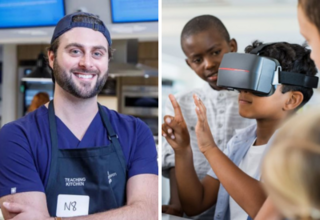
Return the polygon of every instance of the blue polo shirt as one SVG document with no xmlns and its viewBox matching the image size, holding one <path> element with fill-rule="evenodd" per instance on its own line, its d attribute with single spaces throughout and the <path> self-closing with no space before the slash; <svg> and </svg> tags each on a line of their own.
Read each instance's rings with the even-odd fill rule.
<svg viewBox="0 0 320 220">
<path fill-rule="evenodd" d="M 3 126 L 0 131 L 0 197 L 11 194 L 13 189 L 17 193 L 23 192 L 36 191 L 45 192 L 45 187 L 48 181 L 51 158 L 51 141 L 48 116 L 48 110 L 44 105 L 38 109 L 19 119 Z M 134 117 L 120 114 L 103 106 L 103 109 L 107 114 L 112 125 L 119 138 L 126 162 L 128 173 L 128 178 L 140 174 L 158 174 L 157 155 L 155 144 L 152 133 L 147 125 L 139 119 Z M 81 141 L 78 140 L 74 135 L 57 116 L 56 119 L 58 138 L 58 144 L 60 149 L 86 148 L 90 147 L 105 146 L 109 144 L 107 131 L 104 127 L 102 119 L 99 113 L 97 113 Z"/>
</svg>

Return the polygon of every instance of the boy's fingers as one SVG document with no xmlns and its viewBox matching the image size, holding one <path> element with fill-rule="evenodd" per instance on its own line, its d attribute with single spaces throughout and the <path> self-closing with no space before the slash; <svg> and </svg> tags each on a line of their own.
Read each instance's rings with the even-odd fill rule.
<svg viewBox="0 0 320 220">
<path fill-rule="evenodd" d="M 168 132 L 167 134 L 168 129 L 167 125 L 165 123 L 163 124 L 162 125 L 162 136 L 164 137 L 168 137 Z"/>
<path fill-rule="evenodd" d="M 179 122 L 183 120 L 183 117 L 180 106 L 179 105 L 175 98 L 171 93 L 169 96 L 169 98 L 170 100 L 174 110 L 175 116 L 175 120 Z"/>
<path fill-rule="evenodd" d="M 167 205 L 162 205 L 162 213 L 164 213 L 168 210 L 169 206 Z"/>
<path fill-rule="evenodd" d="M 198 119 L 198 123 L 199 121 L 202 125 L 204 121 L 204 119 L 203 110 L 202 112 L 201 108 L 197 107 L 196 106 L 196 110 L 195 108 L 197 115 Z"/>
<path fill-rule="evenodd" d="M 180 132 L 181 130 L 181 123 L 178 123 L 182 121 L 177 121 L 176 117 L 169 116 L 165 116 L 164 119 L 164 123 L 168 126 L 168 130 L 169 128 L 173 130 L 171 131 Z"/>
<path fill-rule="evenodd" d="M 172 139 L 176 139 L 175 138 L 174 130 L 164 123 L 163 125 L 162 123 L 162 136 L 166 138 Z"/>
<path fill-rule="evenodd" d="M 199 105 L 206 117 L 206 108 L 204 104 L 200 99 L 199 101 Z"/>
<path fill-rule="evenodd" d="M 200 106 L 199 105 L 200 98 L 195 94 L 193 94 L 193 96 L 194 102 L 196 106 Z"/>
</svg>

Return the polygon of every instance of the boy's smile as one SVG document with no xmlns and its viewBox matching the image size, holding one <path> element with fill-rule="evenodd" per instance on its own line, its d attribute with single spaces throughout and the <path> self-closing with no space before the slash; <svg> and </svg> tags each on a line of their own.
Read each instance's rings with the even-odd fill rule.
<svg viewBox="0 0 320 220">
<path fill-rule="evenodd" d="M 240 93 L 239 95 L 238 102 L 239 100 L 239 105 L 243 105 L 252 104 L 252 99 L 251 99 L 244 94 L 246 93 Z"/>
</svg>

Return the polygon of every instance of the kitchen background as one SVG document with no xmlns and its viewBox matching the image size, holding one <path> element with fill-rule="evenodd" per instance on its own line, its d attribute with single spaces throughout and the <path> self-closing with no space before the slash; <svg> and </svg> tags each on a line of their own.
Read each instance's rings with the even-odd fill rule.
<svg viewBox="0 0 320 220">
<path fill-rule="evenodd" d="M 121 113 L 134 115 L 145 121 L 153 132 L 156 143 L 158 142 L 158 0 L 67 0 L 0 0 L 0 127 L 9 122 L 17 119 L 25 115 L 34 95 L 40 92 L 47 92 L 52 100 L 53 96 L 53 86 L 51 78 L 51 70 L 47 68 L 43 58 L 51 39 L 56 22 L 65 15 L 78 11 L 88 12 L 99 16 L 104 21 L 110 32 L 115 50 L 114 57 L 109 66 L 109 77 L 106 84 L 98 97 L 98 101 L 102 104 Z M 2 219 L 1 210 L 0 211 L 0 219 Z"/>
<path fill-rule="evenodd" d="M 189 68 L 185 62 L 185 56 L 180 46 L 180 34 L 185 24 L 192 18 L 199 15 L 208 14 L 216 16 L 222 20 L 229 32 L 231 38 L 235 38 L 238 43 L 238 52 L 244 52 L 245 47 L 257 39 L 264 42 L 286 41 L 292 43 L 296 43 L 300 44 L 304 43 L 304 38 L 300 35 L 297 18 L 297 0 L 231 0 L 162 0 L 162 36 L 162 58 L 161 62 L 162 90 L 162 106 L 164 107 L 168 94 L 180 92 L 201 86 L 205 83 Z M 167 178 L 162 178 L 162 203 L 167 204 L 169 200 L 169 182 Z M 320 90 L 319 88 L 314 91 L 314 96 L 305 107 L 303 110 L 320 104 Z M 162 114 L 164 114 L 164 109 L 162 108 Z"/>
<path fill-rule="evenodd" d="M 50 70 L 43 68 L 40 72 L 35 70 L 41 68 L 42 53 L 46 53 L 46 48 L 50 42 L 54 27 L 39 27 L 46 24 L 36 24 L 37 27 L 27 28 L 21 28 L 29 18 L 38 22 L 44 21 L 46 17 L 50 20 L 58 21 L 63 15 L 78 11 L 84 11 L 98 15 L 105 23 L 111 34 L 115 51 L 114 57 L 110 64 L 109 71 L 109 77 L 103 90 L 98 97 L 99 102 L 121 113 L 130 114 L 139 117 L 149 125 L 157 142 L 158 130 L 158 0 L 138 0 L 133 1 L 123 0 L 96 0 L 92 1 L 80 0 L 0 0 L 0 42 L 0 110 L 1 126 L 24 115 L 34 95 L 42 91 L 47 92 L 53 99 L 53 86 L 50 76 Z M 10 28 L 8 28 L 8 17 L 15 17 Z"/>
</svg>

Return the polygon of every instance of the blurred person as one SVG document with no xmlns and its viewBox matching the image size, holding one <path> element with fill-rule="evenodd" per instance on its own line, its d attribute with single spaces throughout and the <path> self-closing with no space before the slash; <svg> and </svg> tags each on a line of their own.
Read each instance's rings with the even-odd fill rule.
<svg viewBox="0 0 320 220">
<path fill-rule="evenodd" d="M 301 35 L 306 39 L 306 41 L 310 46 L 312 48 L 311 53 L 311 59 L 313 59 L 318 69 L 320 69 L 320 5 L 318 0 L 298 0 L 298 5 L 297 9 L 298 13 L 298 22 Z M 264 220 L 268 219 L 272 220 L 281 218 L 280 214 L 276 208 L 268 198 L 263 207 L 260 211 L 256 219 L 257 220 Z"/>
<path fill-rule="evenodd" d="M 27 111 L 27 113 L 29 113 L 37 109 L 43 105 L 50 101 L 49 95 L 47 93 L 43 92 L 40 92 L 38 93 L 34 96 L 32 101 Z"/>
<path fill-rule="evenodd" d="M 193 103 L 192 94 L 197 94 L 203 101 L 208 109 L 207 114 L 208 122 L 213 133 L 216 138 L 218 147 L 223 151 L 226 147 L 227 143 L 233 135 L 236 129 L 243 128 L 255 123 L 255 121 L 241 117 L 238 112 L 238 93 L 234 91 L 229 91 L 223 88 L 217 86 L 218 69 L 224 53 L 237 52 L 237 43 L 235 39 L 231 39 L 227 29 L 219 18 L 211 15 L 200 15 L 187 22 L 182 31 L 181 36 L 181 47 L 186 57 L 186 64 L 202 79 L 207 83 L 203 87 L 176 94 L 175 97 L 180 104 L 181 110 L 184 116 L 190 136 L 191 147 L 193 152 L 193 161 L 196 173 L 199 180 L 203 179 L 211 167 L 204 156 L 199 150 L 196 138 L 195 129 L 197 121 L 197 117 L 194 113 L 195 106 Z M 162 212 L 173 215 L 182 216 L 183 212 L 179 199 L 177 189 L 175 173 L 175 154 L 171 146 L 164 139 L 162 151 L 162 168 L 164 177 L 169 177 L 170 183 L 170 198 L 169 205 L 162 205 Z M 212 220 L 214 213 L 214 207 L 210 207 L 212 208 L 197 216 L 191 217 L 194 219 Z M 167 100 L 165 114 L 172 115 L 174 111 L 169 100 Z"/>
<path fill-rule="evenodd" d="M 297 115 L 287 122 L 278 133 L 269 151 L 266 155 L 262 168 L 264 184 L 269 197 L 273 203 L 283 215 L 288 219 L 296 219 L 315 220 L 320 219 L 320 165 L 320 108 Z"/>
</svg>

